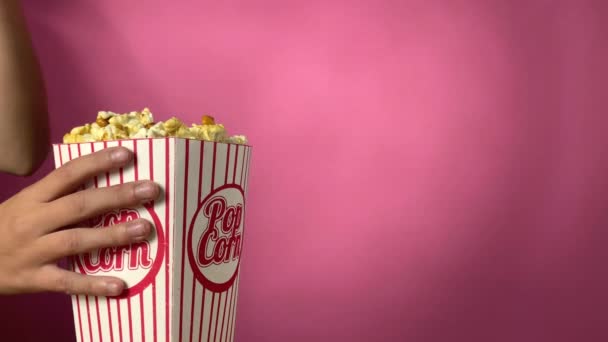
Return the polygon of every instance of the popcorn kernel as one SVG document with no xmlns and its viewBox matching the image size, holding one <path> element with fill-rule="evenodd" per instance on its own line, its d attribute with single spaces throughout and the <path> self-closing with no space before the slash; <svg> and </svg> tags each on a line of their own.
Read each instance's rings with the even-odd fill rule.
<svg viewBox="0 0 608 342">
<path fill-rule="evenodd" d="M 96 121 L 96 122 L 99 127 L 103 127 L 107 126 L 109 122 L 107 120 L 100 117 L 98 117 Z"/>
<path fill-rule="evenodd" d="M 207 115 L 203 115 L 201 120 L 203 125 L 215 125 L 215 119 L 211 116 Z"/>
<path fill-rule="evenodd" d="M 174 117 L 171 118 L 164 123 L 164 129 L 167 133 L 171 134 L 176 132 L 179 128 L 183 126 L 183 123 L 178 119 Z"/>
</svg>

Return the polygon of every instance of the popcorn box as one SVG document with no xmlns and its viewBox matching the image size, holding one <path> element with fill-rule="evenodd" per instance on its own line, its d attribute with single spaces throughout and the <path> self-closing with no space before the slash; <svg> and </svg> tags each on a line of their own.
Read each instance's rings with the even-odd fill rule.
<svg viewBox="0 0 608 342">
<path fill-rule="evenodd" d="M 147 178 L 158 183 L 163 190 L 161 196 L 153 202 L 134 208 L 123 208 L 106 213 L 85 223 L 87 227 L 100 228 L 141 217 L 153 223 L 155 229 L 147 241 L 127 246 L 104 248 L 86 254 L 70 257 L 69 268 L 82 274 L 115 276 L 124 280 L 128 287 L 120 297 L 72 296 L 73 314 L 77 341 L 155 342 L 200 341 L 233 341 L 238 296 L 239 270 L 244 232 L 245 204 L 251 150 L 250 146 L 169 137 L 53 145 L 56 168 L 73 159 L 105 148 L 122 145 L 135 152 L 135 160 L 129 167 L 96 176 L 86 184 L 83 188 L 100 188 Z"/>
</svg>

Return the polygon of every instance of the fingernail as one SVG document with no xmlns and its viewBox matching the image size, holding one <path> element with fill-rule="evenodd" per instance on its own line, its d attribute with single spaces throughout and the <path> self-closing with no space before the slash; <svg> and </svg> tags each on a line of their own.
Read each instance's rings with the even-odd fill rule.
<svg viewBox="0 0 608 342">
<path fill-rule="evenodd" d="M 134 193 L 135 191 L 135 196 L 140 200 L 151 200 L 155 199 L 158 195 L 159 190 L 157 185 L 151 182 L 143 182 L 145 183 L 138 184 L 135 188 Z"/>
<path fill-rule="evenodd" d="M 114 282 L 110 282 L 106 284 L 106 289 L 109 296 L 117 296 L 121 294 L 122 292 L 122 286 L 119 284 Z"/>
<path fill-rule="evenodd" d="M 119 148 L 113 150 L 110 155 L 112 162 L 117 163 L 122 163 L 128 161 L 130 157 L 130 155 L 129 151 L 123 148 Z"/>
<path fill-rule="evenodd" d="M 127 228 L 127 232 L 131 238 L 136 239 L 142 239 L 146 237 L 149 231 L 149 226 L 145 222 L 139 221 L 138 222 L 130 223 Z"/>
</svg>

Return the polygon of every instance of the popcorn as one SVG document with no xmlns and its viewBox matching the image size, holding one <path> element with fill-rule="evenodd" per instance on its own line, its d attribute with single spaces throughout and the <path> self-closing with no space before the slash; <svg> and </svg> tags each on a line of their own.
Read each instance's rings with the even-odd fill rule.
<svg viewBox="0 0 608 342">
<path fill-rule="evenodd" d="M 74 143 L 83 142 L 79 140 L 81 140 L 81 136 L 74 134 L 69 133 L 64 135 L 63 140 L 64 143 Z"/>
<path fill-rule="evenodd" d="M 142 127 L 141 129 L 134 134 L 129 137 L 135 139 L 142 138 L 146 138 L 147 136 L 147 129 Z"/>
<path fill-rule="evenodd" d="M 159 122 L 149 128 L 147 133 L 147 137 L 150 138 L 163 137 L 168 136 L 166 132 L 163 128 L 163 123 Z"/>
<path fill-rule="evenodd" d="M 195 137 L 188 127 L 184 126 L 183 126 L 179 128 L 175 134 L 176 137 L 192 139 L 195 139 Z"/>
<path fill-rule="evenodd" d="M 215 125 L 215 121 L 213 117 L 205 115 L 204 115 L 201 120 L 203 125 Z"/>
<path fill-rule="evenodd" d="M 90 132 L 94 140 L 99 141 L 103 140 L 104 138 L 105 132 L 105 128 L 103 127 L 107 127 L 107 123 L 106 126 L 101 126 L 96 123 L 91 125 L 91 130 Z"/>
<path fill-rule="evenodd" d="M 148 108 L 144 108 L 141 113 L 138 113 L 138 117 L 140 122 L 144 125 L 152 124 L 153 122 L 153 118 L 152 114 Z"/>
<path fill-rule="evenodd" d="M 211 141 L 235 144 L 248 144 L 245 136 L 241 135 L 229 136 L 223 124 L 217 124 L 212 116 L 202 115 L 201 125 L 193 124 L 189 127 L 175 116 L 166 121 L 155 122 L 152 114 L 148 108 L 144 108 L 141 112 L 133 111 L 128 113 L 120 114 L 109 111 L 99 111 L 95 122 L 74 128 L 62 138 L 64 143 L 74 143 L 129 139 L 173 137 Z"/>
<path fill-rule="evenodd" d="M 73 128 L 70 132 L 70 134 L 79 135 L 87 133 L 90 131 L 90 125 L 88 124 L 84 125 L 86 126 L 81 126 Z"/>
<path fill-rule="evenodd" d="M 228 143 L 235 144 L 247 144 L 247 140 L 245 136 L 243 135 L 234 135 L 236 136 L 229 137 L 227 140 Z"/>
<path fill-rule="evenodd" d="M 106 120 L 107 120 L 112 117 L 118 114 L 111 112 L 101 111 L 99 112 L 98 113 L 98 118 L 100 118 Z"/>
<path fill-rule="evenodd" d="M 98 117 L 96 121 L 96 124 L 101 127 L 105 127 L 108 123 L 108 120 L 104 119 L 100 117 Z"/>
<path fill-rule="evenodd" d="M 183 123 L 178 119 L 174 117 L 172 117 L 172 118 L 166 121 L 163 126 L 164 130 L 169 134 L 173 134 L 177 132 L 183 125 Z"/>
<path fill-rule="evenodd" d="M 223 125 L 192 125 L 190 131 L 194 134 L 195 138 L 200 140 L 217 141 L 223 141 L 227 138 L 225 129 Z"/>
</svg>

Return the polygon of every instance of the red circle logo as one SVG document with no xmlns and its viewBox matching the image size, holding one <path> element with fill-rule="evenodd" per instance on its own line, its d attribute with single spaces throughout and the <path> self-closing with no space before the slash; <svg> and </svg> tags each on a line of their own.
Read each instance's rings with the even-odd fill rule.
<svg viewBox="0 0 608 342">
<path fill-rule="evenodd" d="M 214 292 L 224 292 L 232 286 L 238 272 L 242 248 L 244 207 L 244 193 L 242 188 L 235 184 L 228 184 L 216 189 L 201 202 L 189 227 L 187 241 L 188 258 L 195 277 L 207 289 Z"/>
<path fill-rule="evenodd" d="M 126 298 L 140 293 L 152 283 L 161 267 L 164 256 L 164 250 L 165 238 L 161 222 L 151 206 L 145 205 L 145 210 L 140 211 L 131 208 L 111 211 L 88 221 L 88 225 L 93 228 L 102 229 L 121 223 L 137 219 L 141 217 L 146 219 L 154 224 L 155 228 L 147 240 L 125 246 L 103 248 L 73 257 L 80 273 L 91 275 L 115 276 L 123 280 L 127 285 L 125 291 L 120 295 L 112 298 Z"/>
</svg>

